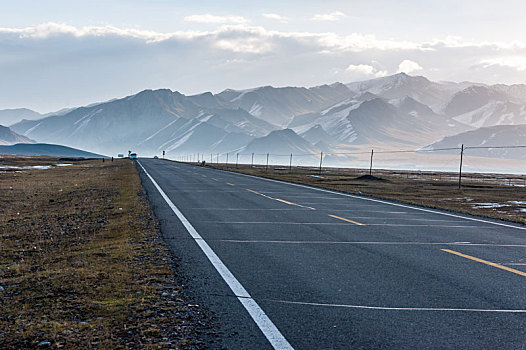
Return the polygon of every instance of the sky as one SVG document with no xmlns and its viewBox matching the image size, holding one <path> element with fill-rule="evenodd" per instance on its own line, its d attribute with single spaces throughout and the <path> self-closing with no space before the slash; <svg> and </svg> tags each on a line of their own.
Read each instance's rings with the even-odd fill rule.
<svg viewBox="0 0 526 350">
<path fill-rule="evenodd" d="M 403 72 L 413 75 L 422 75 L 436 81 L 471 81 L 492 84 L 526 83 L 526 28 L 523 21 L 526 5 L 524 1 L 448 0 L 288 1 L 268 0 L 262 3 L 230 0 L 179 1 L 173 0 L 9 0 L 0 0 L 0 109 L 25 107 L 44 113 L 130 95 L 145 89 L 169 88 L 188 95 L 211 91 L 215 93 L 228 88 L 245 89 L 260 86 L 313 86 L 340 81 L 344 83 L 375 78 Z"/>
</svg>

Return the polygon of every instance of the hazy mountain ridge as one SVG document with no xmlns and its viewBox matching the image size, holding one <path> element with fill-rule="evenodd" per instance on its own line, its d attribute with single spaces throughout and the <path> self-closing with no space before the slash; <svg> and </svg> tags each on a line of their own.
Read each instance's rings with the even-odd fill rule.
<svg viewBox="0 0 526 350">
<path fill-rule="evenodd" d="M 392 76 L 346 84 L 338 83 L 309 88 L 299 87 L 276 88 L 268 86 L 245 90 L 225 90 L 219 94 L 205 93 L 189 96 L 166 89 L 148 90 L 123 98 L 79 108 L 35 121 L 24 120 L 12 126 L 14 131 L 41 142 L 62 143 L 69 146 L 83 148 L 106 154 L 121 153 L 131 149 L 143 154 L 159 154 L 164 149 L 172 154 L 183 152 L 223 152 L 244 150 L 265 153 L 272 149 L 294 150 L 307 149 L 311 152 L 348 149 L 356 145 L 381 145 L 387 147 L 416 148 L 431 144 L 440 139 L 484 126 L 526 124 L 526 85 L 488 85 L 473 83 L 432 82 L 426 78 L 401 73 Z"/>
<path fill-rule="evenodd" d="M 483 127 L 478 129 L 455 135 L 446 137 L 434 143 L 423 148 L 423 150 L 430 150 L 448 148 L 460 148 L 463 144 L 466 148 L 466 154 L 485 157 L 504 158 L 509 158 L 526 160 L 526 148 L 497 148 L 500 146 L 524 146 L 526 138 L 526 124 L 522 125 L 500 125 L 488 127 Z M 484 147 L 477 149 L 468 149 L 471 147 Z"/>
<path fill-rule="evenodd" d="M 18 134 L 14 132 L 8 127 L 7 127 L 0 125 L 0 145 L 11 145 L 19 143 L 34 143 L 36 142 L 24 136 Z"/>
<path fill-rule="evenodd" d="M 44 117 L 44 115 L 29 109 L 25 108 L 18 108 L 16 109 L 8 109 L 0 110 L 0 125 L 9 126 L 17 123 L 25 119 L 30 120 L 35 120 Z"/>
<path fill-rule="evenodd" d="M 105 156 L 65 146 L 53 144 L 39 144 L 24 144 L 4 145 L 0 145 L 0 154 L 20 155 L 31 156 L 65 157 L 82 158 L 101 158 Z"/>
</svg>

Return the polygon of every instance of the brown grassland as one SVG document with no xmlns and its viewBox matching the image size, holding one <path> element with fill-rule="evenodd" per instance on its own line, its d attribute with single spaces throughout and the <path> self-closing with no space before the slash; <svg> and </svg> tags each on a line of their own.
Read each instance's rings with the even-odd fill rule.
<svg viewBox="0 0 526 350">
<path fill-rule="evenodd" d="M 107 349 L 130 348 L 202 348 L 198 339 L 199 327 L 208 321 L 198 308 L 188 303 L 182 290 L 169 253 L 163 242 L 135 168 L 128 160 L 105 161 L 98 160 L 82 161 L 60 160 L 49 158 L 10 158 L 0 158 L 0 165 L 16 165 L 20 166 L 68 163 L 73 165 L 40 170 L 32 169 L 0 170 L 0 348 L 102 348 Z"/>
<path fill-rule="evenodd" d="M 507 186 L 508 181 L 499 184 L 481 181 L 486 179 L 482 176 L 466 175 L 462 187 L 458 189 L 458 183 L 454 174 L 426 174 L 431 176 L 416 172 L 374 171 L 372 177 L 367 175 L 369 171 L 362 169 L 343 169 L 323 168 L 321 173 L 316 168 L 307 168 L 271 166 L 267 169 L 263 166 L 252 167 L 248 165 L 244 165 L 206 164 L 214 168 L 232 171 L 274 179 L 320 187 L 353 194 L 397 201 L 410 204 L 499 219 L 526 224 L 526 186 Z M 526 176 L 518 176 L 513 180 L 520 184 L 526 183 Z"/>
</svg>

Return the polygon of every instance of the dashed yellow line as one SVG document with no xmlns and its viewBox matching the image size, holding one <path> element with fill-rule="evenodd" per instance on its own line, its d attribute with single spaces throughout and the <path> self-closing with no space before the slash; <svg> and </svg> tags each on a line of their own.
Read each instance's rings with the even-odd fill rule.
<svg viewBox="0 0 526 350">
<path fill-rule="evenodd" d="M 231 186 L 236 186 L 234 184 L 227 182 L 226 184 L 230 185 Z"/>
<path fill-rule="evenodd" d="M 491 266 L 504 270 L 520 275 L 526 277 L 526 272 L 521 271 L 514 269 L 495 263 L 481 259 L 468 255 L 457 252 L 452 250 L 446 249 L 440 249 L 443 251 L 468 259 L 485 264 Z"/>
<path fill-rule="evenodd" d="M 219 181 L 219 180 L 215 178 L 210 178 L 215 181 Z"/>
<path fill-rule="evenodd" d="M 266 195 L 250 189 L 245 189 L 250 192 L 264 197 L 269 199 L 278 201 L 286 204 L 300 207 L 305 208 L 307 208 L 312 210 L 316 210 L 316 209 L 311 207 L 305 206 L 295 203 L 281 199 L 272 197 Z"/>
<path fill-rule="evenodd" d="M 202 177 L 206 178 L 207 176 L 206 175 L 202 175 Z"/>
<path fill-rule="evenodd" d="M 351 223 L 361 226 L 365 226 L 366 224 L 361 223 L 348 219 L 340 217 L 335 215 L 330 215 L 330 214 L 327 216 L 334 218 Z"/>
<path fill-rule="evenodd" d="M 292 202 L 277 198 L 273 198 L 277 201 L 278 201 L 291 205 L 299 205 L 297 204 Z"/>
</svg>

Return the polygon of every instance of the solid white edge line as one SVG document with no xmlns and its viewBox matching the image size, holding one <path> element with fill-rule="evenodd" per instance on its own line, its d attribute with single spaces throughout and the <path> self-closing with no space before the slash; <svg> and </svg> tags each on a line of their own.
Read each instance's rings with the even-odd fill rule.
<svg viewBox="0 0 526 350">
<path fill-rule="evenodd" d="M 248 312 L 259 328 L 273 347 L 275 349 L 294 349 L 261 308 L 241 284 L 224 264 L 211 248 L 169 198 L 153 178 L 146 170 L 139 161 L 136 161 L 157 189 L 163 198 L 185 227 L 188 232 L 198 245 L 238 299 Z"/>
<path fill-rule="evenodd" d="M 269 301 L 278 303 L 298 305 L 314 306 L 333 307 L 341 308 L 362 309 L 375 310 L 398 311 L 436 311 L 471 312 L 501 313 L 526 313 L 526 309 L 488 309 L 466 308 L 440 308 L 418 307 L 393 307 L 371 306 L 361 305 L 339 304 L 322 303 L 304 302 L 293 301 L 279 300 L 269 300 Z"/>
<path fill-rule="evenodd" d="M 322 192 L 334 194 L 347 197 L 380 203 L 410 209 L 442 215 L 464 219 L 474 221 L 495 225 L 511 228 L 522 230 L 526 230 L 526 227 L 521 227 L 497 222 L 487 221 L 482 219 L 472 218 L 464 216 L 443 212 L 401 204 L 395 203 L 390 202 L 378 199 L 363 197 L 350 194 L 337 192 L 321 188 L 283 181 L 250 175 L 241 173 L 226 171 L 225 170 L 213 169 L 213 170 L 225 172 L 232 174 L 253 178 L 267 181 L 299 187 Z"/>
</svg>

